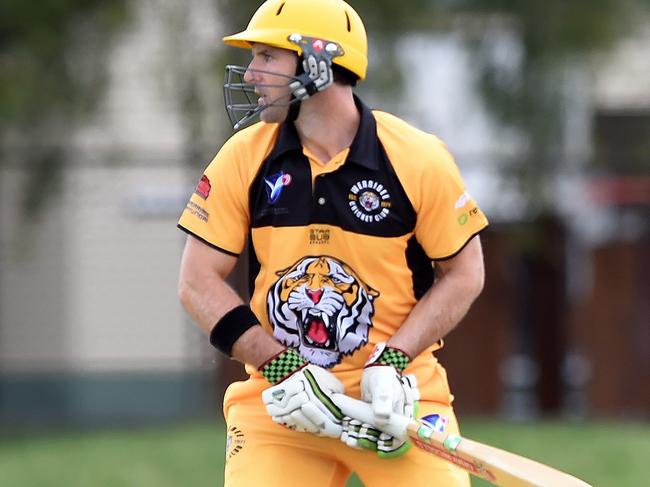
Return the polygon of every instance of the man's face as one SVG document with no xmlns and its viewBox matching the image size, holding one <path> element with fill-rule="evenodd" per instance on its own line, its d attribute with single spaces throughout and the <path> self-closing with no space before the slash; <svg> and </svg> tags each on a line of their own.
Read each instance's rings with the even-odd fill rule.
<svg viewBox="0 0 650 487">
<path fill-rule="evenodd" d="M 288 87 L 291 77 L 295 76 L 298 59 L 297 54 L 292 51 L 261 44 L 254 44 L 252 48 L 253 57 L 244 76 L 244 81 L 254 85 L 259 96 L 259 105 L 270 105 L 260 113 L 260 119 L 267 123 L 281 123 L 286 119 L 291 92 Z"/>
</svg>

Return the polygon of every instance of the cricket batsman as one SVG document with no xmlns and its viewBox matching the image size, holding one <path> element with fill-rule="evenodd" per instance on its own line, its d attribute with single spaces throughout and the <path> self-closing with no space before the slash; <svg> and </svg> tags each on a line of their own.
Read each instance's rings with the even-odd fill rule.
<svg viewBox="0 0 650 487">
<path fill-rule="evenodd" d="M 352 89 L 367 75 L 367 35 L 361 19 L 350 5 L 341 0 L 268 0 L 259 7 L 244 30 L 224 38 L 225 44 L 251 51 L 249 66 L 227 66 L 224 90 L 227 111 L 236 131 L 206 168 L 177 225 L 188 234 L 180 269 L 179 296 L 183 305 L 219 351 L 245 364 L 249 379 L 229 385 L 222 405 L 228 431 L 225 478 L 227 487 L 343 486 L 354 471 L 366 486 L 408 486 L 469 487 L 468 475 L 450 464 L 384 432 L 392 413 L 425 419 L 441 431 L 459 433 L 445 370 L 435 357 L 444 336 L 458 324 L 482 289 L 485 276 L 479 234 L 487 225 L 486 218 L 465 187 L 459 170 L 443 142 L 391 114 L 367 107 Z M 251 301 L 245 303 L 225 281 L 243 251 L 248 250 Z M 370 424 L 344 414 L 331 398 L 337 392 L 371 403 L 374 419 Z"/>
</svg>

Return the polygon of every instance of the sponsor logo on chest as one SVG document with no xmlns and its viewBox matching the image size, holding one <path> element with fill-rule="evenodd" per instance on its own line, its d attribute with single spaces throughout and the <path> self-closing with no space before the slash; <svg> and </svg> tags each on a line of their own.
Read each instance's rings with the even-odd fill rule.
<svg viewBox="0 0 650 487">
<path fill-rule="evenodd" d="M 292 181 L 291 175 L 282 171 L 281 171 L 264 179 L 267 193 L 267 197 L 269 205 L 274 205 L 280 197 L 285 187 L 290 185 Z"/>
<path fill-rule="evenodd" d="M 309 243 L 312 245 L 317 244 L 315 245 L 330 244 L 330 229 L 324 229 L 316 228 L 309 230 Z"/>
</svg>

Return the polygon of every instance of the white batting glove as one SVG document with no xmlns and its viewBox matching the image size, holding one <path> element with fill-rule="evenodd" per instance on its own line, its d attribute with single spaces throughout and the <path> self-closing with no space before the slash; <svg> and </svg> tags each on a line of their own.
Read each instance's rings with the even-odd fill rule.
<svg viewBox="0 0 650 487">
<path fill-rule="evenodd" d="M 352 448 L 359 449 L 365 448 L 363 449 L 377 450 L 377 444 L 381 431 L 369 424 L 345 415 L 342 422 L 342 433 L 340 438 L 343 443 Z"/>
<path fill-rule="evenodd" d="M 345 387 L 335 376 L 326 370 L 313 364 L 308 364 L 294 349 L 287 349 L 269 361 L 261 369 L 262 374 L 274 385 L 262 392 L 262 398 L 268 413 L 275 422 L 297 431 L 335 438 L 339 438 L 342 432 L 341 423 L 343 416 L 340 410 L 330 399 L 331 393 L 343 393 Z"/>
<path fill-rule="evenodd" d="M 384 343 L 378 343 L 365 365 L 361 381 L 361 400 L 372 404 L 375 425 L 380 428 L 390 420 L 390 416 L 393 412 L 403 415 L 409 415 L 408 410 L 412 409 L 413 403 L 419 399 L 419 392 L 414 376 L 408 380 L 409 386 L 405 388 L 401 373 L 408 366 L 410 359 L 405 352 L 388 346 Z"/>
<path fill-rule="evenodd" d="M 400 456 L 407 452 L 410 448 L 411 444 L 405 439 L 400 439 L 382 431 L 374 425 L 346 416 L 342 420 L 342 428 L 341 441 L 350 447 L 368 449 L 376 452 L 379 457 L 386 458 L 392 458 Z M 416 417 L 418 405 L 417 400 L 419 397 L 415 376 L 410 375 L 399 378 L 404 390 L 405 401 L 403 410 L 400 414 L 412 418 Z M 389 426 L 390 422 L 384 424 L 384 427 Z"/>
</svg>

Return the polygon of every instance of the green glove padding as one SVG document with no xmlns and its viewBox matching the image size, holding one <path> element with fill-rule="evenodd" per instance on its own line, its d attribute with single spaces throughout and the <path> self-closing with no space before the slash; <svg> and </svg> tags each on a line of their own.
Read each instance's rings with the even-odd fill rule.
<svg viewBox="0 0 650 487">
<path fill-rule="evenodd" d="M 384 458 L 393 458 L 401 456 L 407 452 L 411 447 L 410 441 L 401 441 L 392 436 L 382 432 L 372 425 L 346 416 L 342 421 L 342 429 L 341 440 L 348 446 L 353 448 L 366 449 L 376 452 L 379 457 Z M 418 413 L 418 403 L 416 400 L 413 404 L 411 417 L 416 417 Z"/>
</svg>

